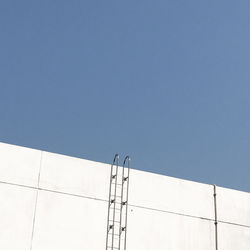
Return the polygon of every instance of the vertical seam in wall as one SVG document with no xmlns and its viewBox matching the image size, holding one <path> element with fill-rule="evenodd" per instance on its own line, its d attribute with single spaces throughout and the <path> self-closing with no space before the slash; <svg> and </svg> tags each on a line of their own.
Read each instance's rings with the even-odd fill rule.
<svg viewBox="0 0 250 250">
<path fill-rule="evenodd" d="M 37 205 L 39 192 L 40 182 L 40 177 L 41 171 L 42 161 L 43 151 L 41 151 L 40 163 L 38 176 L 37 189 L 36 196 L 35 205 L 33 218 L 32 227 L 31 241 L 30 250 L 32 250 L 33 244 L 34 230 L 35 226 L 36 216 Z"/>
<path fill-rule="evenodd" d="M 218 224 L 217 209 L 217 198 L 216 185 L 213 185 L 214 189 L 214 195 L 213 193 L 214 199 L 214 210 L 215 218 L 214 222 L 215 226 L 215 249 L 218 250 Z"/>
</svg>

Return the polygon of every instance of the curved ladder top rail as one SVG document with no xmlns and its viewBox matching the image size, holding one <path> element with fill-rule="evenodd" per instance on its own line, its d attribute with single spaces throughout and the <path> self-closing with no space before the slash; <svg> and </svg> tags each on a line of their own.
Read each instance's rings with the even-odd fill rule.
<svg viewBox="0 0 250 250">
<path fill-rule="evenodd" d="M 113 161 L 113 163 L 112 165 L 114 165 L 116 162 L 119 166 L 118 162 L 119 164 L 119 154 L 115 154 Z"/>
<path fill-rule="evenodd" d="M 128 162 L 128 168 L 130 168 L 130 163 L 131 159 L 130 156 L 127 155 L 124 160 L 123 165 L 124 168 L 126 164 L 126 162 Z"/>
</svg>

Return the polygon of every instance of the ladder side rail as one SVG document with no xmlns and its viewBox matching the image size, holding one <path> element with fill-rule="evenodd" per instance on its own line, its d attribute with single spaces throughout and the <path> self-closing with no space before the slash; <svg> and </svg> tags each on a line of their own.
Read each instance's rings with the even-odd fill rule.
<svg viewBox="0 0 250 250">
<path fill-rule="evenodd" d="M 122 172 L 122 176 L 121 191 L 121 196 L 120 211 L 119 229 L 119 242 L 118 249 L 120 250 L 121 248 L 121 242 L 122 226 L 122 217 L 123 205 L 123 201 L 124 185 L 124 172 L 125 166 L 123 163 Z"/>
<path fill-rule="evenodd" d="M 130 166 L 130 157 L 128 156 L 126 156 L 124 160 L 123 166 L 125 167 L 125 166 L 127 162 L 127 176 L 125 177 L 127 182 L 126 197 L 126 204 L 125 202 L 126 208 L 125 220 L 124 231 L 124 250 L 126 250 L 126 246 L 127 234 L 127 225 L 128 209 L 128 203 L 129 187 L 129 182 Z"/>
<path fill-rule="evenodd" d="M 106 250 L 108 249 L 108 241 L 110 226 L 109 220 L 110 216 L 110 212 L 111 200 L 111 191 L 112 183 L 113 175 L 113 171 L 114 161 L 111 166 L 110 180 L 109 191 L 108 207 L 108 212 L 107 225 L 107 229 L 106 244 Z"/>
<path fill-rule="evenodd" d="M 117 159 L 116 164 L 116 168 L 115 181 L 115 185 L 114 200 L 114 204 L 113 219 L 113 223 L 112 238 L 112 248 L 110 249 L 114 249 L 114 240 L 115 230 L 116 212 L 116 200 L 117 184 L 118 169 L 119 167 L 119 162 Z"/>
<path fill-rule="evenodd" d="M 113 171 L 115 163 L 117 162 L 117 166 L 119 161 L 119 156 L 117 153 L 114 157 L 113 162 L 111 166 L 110 180 L 109 191 L 108 209 L 107 228 L 106 245 L 106 250 L 108 250 L 108 246 L 109 232 L 111 228 L 110 227 L 110 213 L 111 203 L 112 205 L 111 200 L 112 187 L 113 177 L 114 179 L 113 175 Z M 113 227 L 115 226 L 113 225 L 112 225 Z"/>
</svg>

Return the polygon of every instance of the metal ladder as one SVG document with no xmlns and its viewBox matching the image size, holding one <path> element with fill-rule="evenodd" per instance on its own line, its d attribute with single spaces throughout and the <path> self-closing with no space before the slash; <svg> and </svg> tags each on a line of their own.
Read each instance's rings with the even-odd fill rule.
<svg viewBox="0 0 250 250">
<path fill-rule="evenodd" d="M 111 168 L 110 180 L 109 197 L 108 210 L 107 229 L 106 246 L 106 250 L 126 250 L 127 228 L 128 201 L 129 180 L 130 166 L 130 157 L 128 156 L 125 157 L 122 168 L 119 168 L 119 156 L 120 155 L 116 154 L 112 163 Z"/>
</svg>

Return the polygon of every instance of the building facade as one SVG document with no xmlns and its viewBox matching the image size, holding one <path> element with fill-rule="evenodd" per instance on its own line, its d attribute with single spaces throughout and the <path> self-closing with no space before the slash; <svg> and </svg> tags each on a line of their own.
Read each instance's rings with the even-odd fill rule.
<svg viewBox="0 0 250 250">
<path fill-rule="evenodd" d="M 6 144 L 0 142 L 0 250 L 105 250 L 106 243 L 108 206 L 110 182 L 110 165 L 106 164 L 62 155 Z M 127 250 L 250 250 L 250 194 L 243 192 L 214 186 L 131 169 L 130 178 L 127 225 Z"/>
</svg>

